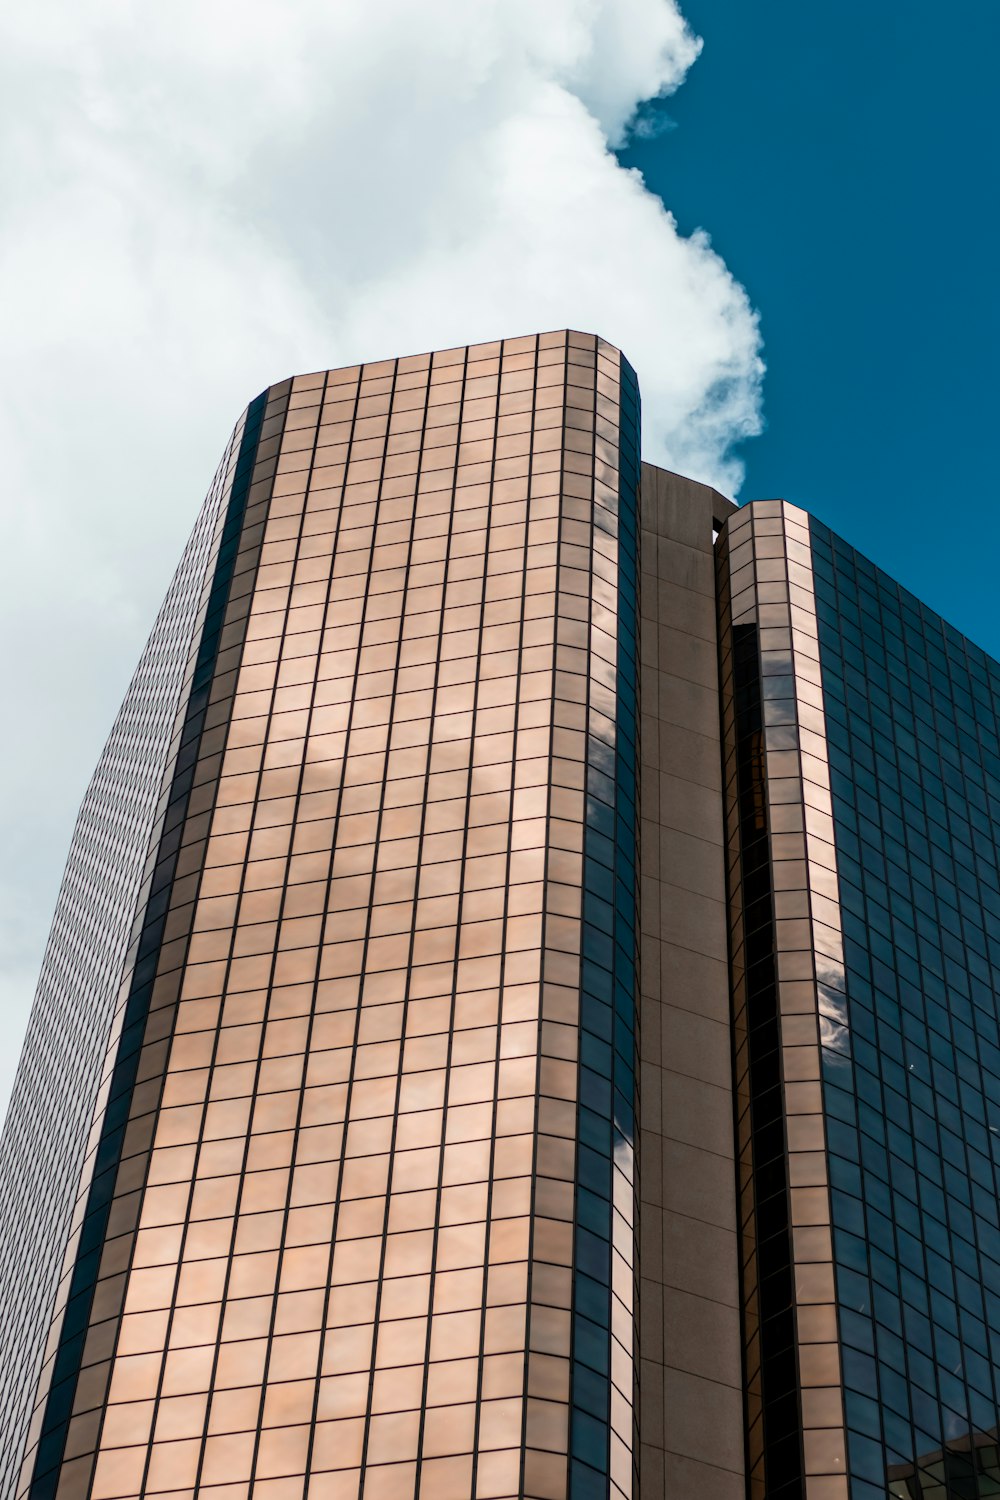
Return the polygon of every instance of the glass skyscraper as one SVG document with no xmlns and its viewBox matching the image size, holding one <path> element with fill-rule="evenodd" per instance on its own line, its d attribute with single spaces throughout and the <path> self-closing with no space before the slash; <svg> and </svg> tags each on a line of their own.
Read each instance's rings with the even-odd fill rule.
<svg viewBox="0 0 1000 1500">
<path fill-rule="evenodd" d="M 1000 873 L 1000 668 L 803 511 L 773 500 L 743 506 L 640 460 L 638 385 L 620 351 L 590 335 L 563 331 L 297 377 L 265 390 L 238 422 L 85 800 L 77 825 L 3 1140 L 0 1475 L 10 1500 L 745 1500 L 858 1500 L 999 1495 L 1000 1251 L 995 1164 L 1000 1158 Z"/>
</svg>

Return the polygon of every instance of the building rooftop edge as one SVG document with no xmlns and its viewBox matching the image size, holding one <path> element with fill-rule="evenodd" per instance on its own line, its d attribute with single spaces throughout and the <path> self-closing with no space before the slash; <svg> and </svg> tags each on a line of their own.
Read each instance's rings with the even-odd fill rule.
<svg viewBox="0 0 1000 1500">
<path fill-rule="evenodd" d="M 396 363 L 402 360 L 417 360 L 456 352 L 467 349 L 499 350 L 502 345 L 516 344 L 528 340 L 566 335 L 594 341 L 596 345 L 618 354 L 624 362 L 633 368 L 627 356 L 619 346 L 601 334 L 564 325 L 553 329 L 538 330 L 513 336 L 448 345 L 378 358 L 349 361 L 339 365 L 322 366 L 309 370 L 298 371 L 280 378 L 263 387 L 252 399 L 271 393 L 281 386 L 310 376 L 362 368 L 366 366 Z"/>
</svg>

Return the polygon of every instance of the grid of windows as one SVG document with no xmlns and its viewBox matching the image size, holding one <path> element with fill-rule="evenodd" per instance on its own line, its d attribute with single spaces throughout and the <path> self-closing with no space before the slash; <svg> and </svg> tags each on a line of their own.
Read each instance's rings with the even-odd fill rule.
<svg viewBox="0 0 1000 1500">
<path fill-rule="evenodd" d="M 849 1493 L 852 1500 L 996 1495 L 996 1431 L 1000 1367 L 1000 1241 L 996 1165 L 1000 1157 L 1000 1044 L 996 1001 L 1000 967 L 1000 668 L 818 523 L 780 502 L 756 502 L 728 522 L 719 550 L 733 910 L 733 988 L 744 1224 L 750 1481 L 768 1493 L 813 1494 L 810 1454 L 839 1460 L 817 1493 Z M 828 1424 L 822 1451 L 809 1428 Z"/>
<path fill-rule="evenodd" d="M 638 639 L 638 389 L 632 370 L 623 361 L 619 399 L 621 428 L 617 516 L 595 509 L 596 522 L 610 540 L 617 532 L 617 556 L 609 545 L 594 554 L 593 625 L 618 646 L 614 661 L 601 647 L 601 634 L 592 637 L 593 668 L 588 718 L 586 831 L 584 836 L 582 955 L 580 985 L 580 1097 L 573 1293 L 572 1449 L 571 1494 L 574 1500 L 618 1500 L 633 1493 L 638 1449 L 633 1437 L 634 1257 L 638 1187 L 635 1170 L 637 963 L 638 743 L 637 643 Z"/>
<path fill-rule="evenodd" d="M 605 1061 L 603 1023 L 580 1046 L 584 829 L 608 811 L 619 820 L 613 871 L 629 899 L 618 901 L 615 935 L 633 970 L 635 836 L 635 397 L 628 412 L 626 626 L 618 630 L 622 360 L 592 336 L 560 333 L 297 378 L 268 392 L 216 662 L 193 686 L 186 782 L 168 803 L 169 863 L 154 884 L 162 930 L 140 940 L 145 1015 L 126 1012 L 131 1072 L 121 1090 L 109 1060 L 107 1094 L 123 1110 L 102 1200 L 100 1242 L 65 1282 L 75 1344 L 62 1460 L 34 1474 L 37 1494 L 127 1500 L 137 1497 L 564 1497 L 569 1483 L 571 1370 L 605 1379 L 606 1466 L 622 1494 L 630 1494 L 633 1191 L 630 1016 L 621 1001 L 616 1064 Z M 614 1247 L 613 1360 L 592 1358 L 572 1313 L 578 1141 L 587 1121 L 617 1100 L 614 1215 L 605 1197 L 604 1239 Z M 587 955 L 604 966 L 604 886 L 589 905 Z M 579 1111 L 580 1089 L 599 1076 L 605 1092 Z M 613 754 L 627 731 L 623 778 Z"/>
<path fill-rule="evenodd" d="M 832 1253 L 830 1195 L 821 1082 L 821 1042 L 829 1042 L 844 990 L 843 940 L 837 894 L 837 867 L 808 516 L 797 508 L 772 500 L 752 504 L 727 521 L 718 549 L 721 666 L 731 901 L 731 966 L 743 1239 L 748 1463 L 750 1494 L 771 1500 L 846 1500 L 844 1421 Z"/>
<path fill-rule="evenodd" d="M 48 1345 L 50 1352 L 36 1398 L 36 1412 L 20 1482 L 38 1500 L 54 1495 L 62 1483 L 77 1491 L 88 1464 L 79 1456 L 92 1446 L 107 1382 L 110 1331 L 120 1311 L 124 1287 L 122 1272 L 134 1240 L 138 1201 L 136 1190 L 148 1160 L 148 1142 L 126 1129 L 137 1099 L 146 1112 L 152 1082 L 144 1039 L 154 1034 L 162 1044 L 165 1017 L 154 986 L 159 954 L 169 941 L 169 908 L 174 887 L 183 889 L 193 849 L 182 837 L 188 816 L 204 795 L 202 769 L 218 744 L 226 652 L 220 651 L 231 616 L 245 614 L 247 562 L 256 528 L 246 525 L 251 480 L 266 461 L 259 452 L 265 397 L 259 397 L 249 408 L 237 430 L 239 441 L 209 571 L 206 575 L 158 819 L 145 869 L 143 889 L 101 1076 L 87 1168 L 81 1180 Z"/>
<path fill-rule="evenodd" d="M 161 789 L 172 777 L 177 712 L 186 695 L 185 674 L 207 578 L 211 576 L 242 434 L 241 418 L 217 472 L 83 802 L 75 830 L 0 1148 L 0 1239 L 6 1247 L 0 1279 L 0 1491 L 13 1493 L 24 1447 L 38 1436 L 27 1431 L 40 1376 L 44 1386 L 52 1365 L 42 1361 L 81 1176 L 87 1181 L 93 1168 L 93 1141 L 88 1144 L 103 1058 L 112 1031 L 134 915 L 146 899 L 144 862 L 158 839 Z"/>
<path fill-rule="evenodd" d="M 635 1494 L 637 1148 L 638 389 L 618 351 L 588 335 L 562 332 L 299 377 L 265 391 L 238 424 L 80 814 L 0 1156 L 7 1258 L 0 1276 L 0 1483 L 33 1500 L 305 1500 L 594 1500 Z M 771 1500 L 977 1500 L 1000 1493 L 996 1435 L 1000 1382 L 1000 1032 L 1000 667 L 796 507 L 759 501 L 726 520 L 717 547 L 750 1492 Z"/>
<path fill-rule="evenodd" d="M 997 1494 L 996 1431 L 1000 1375 L 1000 1233 L 997 1169 L 1000 1153 L 1000 1042 L 996 1001 L 1000 980 L 1000 667 L 826 529 L 813 523 L 812 544 L 845 944 L 847 996 L 824 1047 L 824 1074 L 852 1500 L 874 1500 L 888 1494 L 906 1497 Z"/>
</svg>

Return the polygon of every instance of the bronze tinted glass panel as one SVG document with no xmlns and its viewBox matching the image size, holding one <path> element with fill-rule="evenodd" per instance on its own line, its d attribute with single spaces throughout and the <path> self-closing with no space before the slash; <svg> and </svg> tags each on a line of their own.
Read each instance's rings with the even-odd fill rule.
<svg viewBox="0 0 1000 1500">
<path fill-rule="evenodd" d="M 55 1321 L 18 1492 L 117 1500 L 140 1495 L 300 1496 L 308 1485 L 339 1495 L 564 1496 L 569 1478 L 581 909 L 588 710 L 614 721 L 618 476 L 613 461 L 621 356 L 589 336 L 561 333 L 297 378 L 264 394 L 239 533 L 225 539 L 226 593 L 205 603 L 219 637 L 209 670 L 202 651 L 182 705 L 183 800 L 171 789 L 150 858 L 159 929 L 135 928 L 146 990 L 140 1014 L 122 985 L 128 1045 L 111 1035 L 92 1142 L 103 1163 L 112 1103 L 118 1120 L 98 1236 L 93 1183 L 84 1176 Z M 631 1493 L 631 1189 L 616 1195 L 614 1341 L 611 1471 L 616 1493 Z"/>
</svg>

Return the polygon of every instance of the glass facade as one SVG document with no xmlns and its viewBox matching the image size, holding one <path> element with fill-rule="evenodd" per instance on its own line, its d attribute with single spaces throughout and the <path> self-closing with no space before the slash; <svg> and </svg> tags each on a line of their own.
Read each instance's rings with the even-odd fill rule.
<svg viewBox="0 0 1000 1500">
<path fill-rule="evenodd" d="M 13 1494 L 23 1449 L 37 1442 L 37 1426 L 28 1434 L 33 1402 L 51 1375 L 53 1307 L 60 1281 L 73 1264 L 80 1227 L 73 1206 L 96 1170 L 96 1137 L 105 1102 L 100 1090 L 103 1061 L 121 1024 L 121 993 L 136 959 L 134 923 L 139 923 L 150 899 L 149 853 L 158 846 L 165 817 L 164 790 L 170 785 L 179 748 L 178 732 L 189 687 L 192 643 L 200 630 L 242 437 L 242 420 L 228 445 L 83 802 L 72 843 L 0 1147 L 0 1241 L 4 1246 L 0 1285 L 0 1494 Z"/>
<path fill-rule="evenodd" d="M 88 1167 L 73 1183 L 72 1226 L 16 1493 L 36 1497 L 210 1496 L 463 1498 L 633 1493 L 635 1109 L 638 410 L 634 377 L 617 351 L 592 336 L 563 332 L 299 377 L 271 388 L 250 407 L 236 434 L 158 802 L 126 962 L 115 976 L 115 1016 L 94 1063 Z"/>
<path fill-rule="evenodd" d="M 617 612 L 617 646 L 593 659 L 601 680 L 592 682 L 587 744 L 587 793 L 582 874 L 583 894 L 579 1026 L 580 1067 L 573 1276 L 572 1455 L 570 1494 L 577 1500 L 631 1494 L 638 1450 L 633 1441 L 634 1257 L 636 1206 L 635 1144 L 638 969 L 638 507 L 638 391 L 632 371 L 624 366 L 619 395 L 621 435 L 616 577 L 595 578 L 595 597 Z"/>
<path fill-rule="evenodd" d="M 814 522 L 812 542 L 845 952 L 845 984 L 824 1050 L 823 1086 L 828 1125 L 835 1256 L 852 1500 L 932 1495 L 985 1496 L 1000 1493 L 996 1452 L 1000 1369 L 1000 1225 L 997 1172 L 1000 1161 L 1000 1044 L 997 1003 L 1000 986 L 1000 667 L 833 534 Z"/>
<path fill-rule="evenodd" d="M 827 1497 L 980 1497 L 998 1494 L 997 1424 L 1000 1365 L 1000 1231 L 996 1174 L 1000 1105 L 997 999 L 1000 923 L 1000 667 L 819 523 L 780 502 L 756 502 L 727 523 L 718 552 L 730 809 L 733 990 L 742 1173 L 748 1436 L 752 1493 Z"/>
<path fill-rule="evenodd" d="M 561 331 L 295 377 L 265 390 L 239 420 L 80 813 L 1 1150 L 0 1491 L 13 1500 L 972 1500 L 998 1495 L 1000 1048 L 1000 668 L 798 507 L 767 500 L 737 509 L 706 487 L 640 463 L 638 384 L 622 354 L 593 335 Z"/>
<path fill-rule="evenodd" d="M 752 1500 L 847 1500 L 843 1401 L 832 1246 L 827 1130 L 821 1080 L 831 1010 L 843 990 L 843 943 L 837 892 L 837 869 L 809 523 L 806 513 L 780 502 L 756 502 L 728 520 L 719 539 L 717 563 L 731 923 L 730 946 L 743 1275 L 748 1488 Z"/>
</svg>

